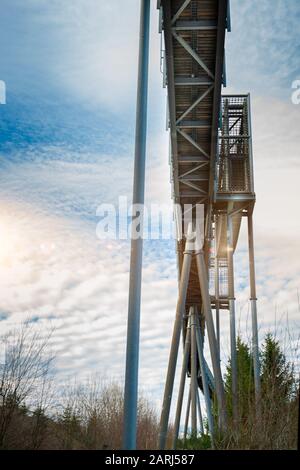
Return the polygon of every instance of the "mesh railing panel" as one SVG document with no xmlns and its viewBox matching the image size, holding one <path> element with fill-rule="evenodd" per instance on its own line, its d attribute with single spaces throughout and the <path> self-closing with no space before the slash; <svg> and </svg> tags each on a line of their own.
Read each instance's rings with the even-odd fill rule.
<svg viewBox="0 0 300 470">
<path fill-rule="evenodd" d="M 234 193 L 243 192 L 252 192 L 251 184 L 250 165 L 250 141 L 248 117 L 248 102 L 247 97 L 239 96 L 222 97 L 222 127 L 219 132 L 219 153 L 218 176 L 218 191 Z"/>
</svg>

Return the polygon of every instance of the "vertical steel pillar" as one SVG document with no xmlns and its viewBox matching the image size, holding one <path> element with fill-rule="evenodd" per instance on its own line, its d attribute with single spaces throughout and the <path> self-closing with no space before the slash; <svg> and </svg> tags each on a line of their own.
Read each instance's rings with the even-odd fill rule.
<svg viewBox="0 0 300 470">
<path fill-rule="evenodd" d="M 217 223 L 217 215 L 215 215 L 214 237 L 214 241 L 215 263 L 215 269 L 214 273 L 215 287 L 215 303 L 216 309 L 215 307 L 216 315 L 216 334 L 218 347 L 219 351 L 219 356 L 220 354 L 220 320 L 219 305 L 220 307 L 219 300 L 220 291 L 219 284 L 219 259 L 217 255 Z"/>
<path fill-rule="evenodd" d="M 255 391 L 257 414 L 260 415 L 261 399 L 260 371 L 259 354 L 258 330 L 257 319 L 257 307 L 255 272 L 254 251 L 253 228 L 253 222 L 252 215 L 248 215 L 248 233 L 249 255 L 249 262 L 250 284 L 250 300 L 251 304 L 252 324 L 252 341 L 253 357 L 254 373 Z"/>
<path fill-rule="evenodd" d="M 205 366 L 203 350 L 203 341 L 202 336 L 201 327 L 198 316 L 196 316 L 197 330 L 196 329 L 197 337 L 196 335 L 197 343 L 197 348 L 201 374 L 202 380 L 203 390 L 205 401 L 207 415 L 208 425 L 209 431 L 211 435 L 212 441 L 213 442 L 214 433 L 214 429 L 212 411 L 210 395 Z"/>
<path fill-rule="evenodd" d="M 184 443 L 185 441 L 187 436 L 188 426 L 190 412 L 191 398 L 191 389 L 189 386 L 189 391 L 187 403 L 187 407 L 186 414 L 184 430 Z"/>
<path fill-rule="evenodd" d="M 197 395 L 197 399 L 198 413 L 199 418 L 200 432 L 202 434 L 204 434 L 204 430 L 202 414 L 201 407 L 200 399 L 199 394 L 199 390 L 198 387 L 196 391 Z"/>
<path fill-rule="evenodd" d="M 141 286 L 142 260 L 143 241 L 142 238 L 143 226 L 142 222 L 143 214 L 141 214 L 140 238 L 131 237 L 131 249 L 129 295 L 127 337 L 126 366 L 124 406 L 123 445 L 124 449 L 132 450 L 136 448 L 138 384 L 139 343 L 140 323 L 140 308 Z M 133 204 L 144 205 L 144 199 L 145 165 L 146 147 L 147 111 L 148 72 L 149 52 L 150 7 L 150 0 L 141 0 L 140 23 L 140 34 L 139 55 L 138 78 L 136 119 L 135 152 L 134 174 L 133 197 Z"/>
<path fill-rule="evenodd" d="M 216 319 L 216 333 L 218 349 L 220 354 L 220 325 L 219 304 L 219 260 L 217 256 L 215 258 L 215 291 Z"/>
<path fill-rule="evenodd" d="M 168 428 L 169 417 L 174 383 L 175 373 L 177 361 L 183 315 L 185 311 L 185 305 L 190 271 L 193 251 L 191 250 L 186 250 L 189 244 L 187 240 L 186 245 L 181 272 L 179 287 L 179 293 L 176 311 L 175 321 L 173 331 L 166 381 L 160 422 L 159 443 L 159 449 L 163 450 L 165 447 Z"/>
<path fill-rule="evenodd" d="M 209 291 L 207 276 L 207 269 L 205 264 L 203 251 L 201 250 L 196 253 L 197 267 L 204 312 L 206 321 L 209 343 L 214 376 L 216 388 L 216 392 L 218 403 L 221 429 L 225 430 L 227 425 L 225 396 L 220 364 L 220 360 L 214 327 L 213 319 L 212 315 Z"/>
<path fill-rule="evenodd" d="M 235 315 L 235 307 L 234 284 L 233 246 L 233 235 L 232 216 L 228 214 L 227 217 L 227 249 L 228 271 L 228 296 L 229 300 L 230 320 L 230 332 L 231 354 L 231 361 L 232 383 L 232 395 L 233 417 L 236 424 L 238 420 L 238 398 L 237 365 L 236 336 Z"/>
<path fill-rule="evenodd" d="M 197 354 L 196 333 L 196 329 L 195 308 L 193 307 L 190 308 L 191 314 L 191 433 L 193 437 L 197 437 L 197 391 L 198 387 L 197 378 Z"/>
<path fill-rule="evenodd" d="M 179 432 L 180 422 L 182 407 L 186 378 L 189 356 L 190 358 L 191 346 L 191 335 L 190 318 L 189 316 L 187 331 L 185 341 L 183 360 L 182 367 L 178 397 L 176 411 L 174 426 L 173 444 L 171 448 L 176 449 L 176 446 Z"/>
</svg>

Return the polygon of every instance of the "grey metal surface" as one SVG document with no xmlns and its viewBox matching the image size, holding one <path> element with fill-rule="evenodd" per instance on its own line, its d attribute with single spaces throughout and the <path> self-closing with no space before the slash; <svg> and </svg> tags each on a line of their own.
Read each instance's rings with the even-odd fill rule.
<svg viewBox="0 0 300 470">
<path fill-rule="evenodd" d="M 225 396 L 221 371 L 220 364 L 220 359 L 217 344 L 211 308 L 205 261 L 203 252 L 198 252 L 196 256 L 199 281 L 203 304 L 203 309 L 205 317 L 209 343 L 214 376 L 217 399 L 220 418 L 220 425 L 223 430 L 225 430 L 227 426 L 227 420 Z"/>
<path fill-rule="evenodd" d="M 139 346 L 140 324 L 141 275 L 142 273 L 142 252 L 143 248 L 142 229 L 141 223 L 141 237 L 131 237 L 131 248 L 129 294 L 127 336 L 126 365 L 124 403 L 123 447 L 130 450 L 136 448 L 137 418 L 138 384 Z M 144 199 L 145 166 L 146 150 L 147 110 L 148 74 L 149 48 L 150 12 L 150 0 L 141 0 L 140 25 L 139 63 L 138 78 L 136 124 L 135 149 L 134 180 L 133 191 L 133 204 L 138 204 L 143 205 Z"/>
<path fill-rule="evenodd" d="M 197 354 L 196 331 L 196 324 L 195 311 L 195 307 L 190 307 L 191 325 L 191 434 L 193 437 L 197 437 L 197 396 L 198 392 L 197 373 Z"/>
<path fill-rule="evenodd" d="M 210 397 L 209 387 L 208 380 L 208 375 L 205 362 L 203 350 L 203 341 L 202 334 L 199 321 L 197 316 L 197 337 L 196 335 L 197 343 L 198 355 L 203 387 L 203 391 L 205 400 L 207 417 L 210 434 L 213 439 L 214 433 L 214 429 L 212 411 L 212 405 Z"/>
<path fill-rule="evenodd" d="M 249 262 L 250 284 L 250 300 L 251 304 L 252 324 L 252 347 L 253 351 L 254 373 L 255 388 L 256 404 L 258 415 L 260 415 L 261 401 L 261 392 L 260 373 L 259 350 L 258 332 L 257 317 L 257 306 L 255 274 L 254 250 L 253 227 L 253 222 L 252 215 L 248 215 L 248 232 L 249 254 Z"/>
<path fill-rule="evenodd" d="M 200 399 L 199 395 L 199 391 L 197 387 L 196 391 L 197 399 L 197 406 L 199 422 L 199 429 L 201 434 L 204 434 L 204 429 L 202 413 Z"/>
<path fill-rule="evenodd" d="M 238 421 L 238 377 L 237 360 L 236 337 L 235 305 L 234 278 L 234 273 L 233 254 L 234 250 L 233 239 L 233 228 L 232 217 L 229 213 L 227 216 L 227 240 L 228 278 L 228 295 L 229 301 L 230 323 L 230 345 L 231 369 L 232 391 L 232 402 L 233 416 L 236 424 Z"/>
<path fill-rule="evenodd" d="M 180 340 L 180 336 L 183 323 L 183 315 L 185 310 L 186 298 L 192 258 L 192 252 L 185 251 L 179 286 L 179 292 L 172 338 L 171 347 L 169 358 L 165 388 L 160 422 L 159 441 L 159 449 L 165 449 L 167 435 L 169 418 L 174 382 L 177 360 Z"/>
<path fill-rule="evenodd" d="M 178 394 L 177 404 L 174 425 L 174 430 L 172 448 L 176 450 L 176 444 L 178 439 L 180 424 L 184 392 L 187 371 L 188 361 L 190 356 L 191 348 L 191 335 L 190 318 L 188 322 L 187 332 L 185 340 L 183 360 L 182 367 L 180 382 Z"/>
<path fill-rule="evenodd" d="M 169 123 L 171 139 L 171 161 L 172 189 L 174 201 L 182 205 L 184 204 L 209 203 L 209 189 L 211 174 L 211 164 L 214 159 L 212 149 L 216 147 L 218 134 L 219 106 L 223 66 L 227 0 L 211 0 L 207 1 L 193 0 L 187 2 L 180 0 L 162 0 L 161 4 L 163 15 L 163 21 L 168 90 Z M 201 308 L 201 296 L 194 262 L 189 284 L 186 313 L 193 304 Z M 179 272 L 182 264 L 183 243 L 179 243 L 178 250 Z M 214 143 L 212 139 L 212 131 L 214 135 Z"/>
<path fill-rule="evenodd" d="M 184 442 L 185 442 L 187 435 L 189 419 L 190 414 L 191 400 L 191 389 L 189 386 L 189 391 L 188 395 L 187 406 L 185 419 L 184 432 Z"/>
<path fill-rule="evenodd" d="M 189 276 L 185 277 L 185 238 L 178 242 L 177 249 L 179 279 L 184 275 L 186 286 L 186 297 L 181 318 L 188 315 L 191 306 L 200 312 L 201 339 L 207 333 L 213 367 L 213 378 L 204 357 L 202 371 L 199 357 L 198 371 L 207 388 L 216 392 L 219 407 L 221 428 L 225 429 L 227 421 L 224 391 L 220 363 L 220 312 L 225 309 L 230 310 L 231 340 L 231 358 L 233 362 L 233 388 L 235 421 L 237 422 L 237 377 L 233 259 L 239 237 L 242 218 L 251 216 L 255 204 L 250 103 L 249 95 L 221 95 L 221 87 L 226 81 L 224 45 L 226 27 L 230 30 L 229 0 L 162 0 L 157 3 L 161 11 L 165 49 L 164 53 L 166 75 L 164 79 L 168 90 L 168 126 L 170 130 L 170 155 L 172 196 L 175 203 L 191 205 L 193 214 L 197 204 L 204 204 L 205 225 L 203 250 L 191 255 Z M 259 397 L 259 368 L 257 322 L 253 241 L 253 229 L 249 231 L 249 249 L 252 325 L 256 396 Z M 178 349 L 178 337 L 173 345 L 174 331 L 173 336 L 161 423 L 160 444 L 165 444 Z M 190 388 L 187 413 L 192 410 L 192 428 L 195 428 L 194 388 Z M 211 308 L 216 310 L 216 335 Z M 183 328 L 183 337 L 187 338 L 185 330 L 187 324 L 186 319 Z M 177 325 L 177 336 L 181 332 Z"/>
</svg>

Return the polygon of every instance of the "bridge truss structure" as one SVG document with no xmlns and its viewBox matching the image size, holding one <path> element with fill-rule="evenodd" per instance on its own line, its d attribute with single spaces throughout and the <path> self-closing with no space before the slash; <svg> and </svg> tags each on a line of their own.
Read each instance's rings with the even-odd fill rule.
<svg viewBox="0 0 300 470">
<path fill-rule="evenodd" d="M 249 285 L 252 320 L 252 344 L 256 405 L 258 415 L 260 407 L 260 381 L 253 231 L 253 213 L 255 202 L 250 101 L 250 95 L 222 95 L 222 86 L 226 87 L 225 44 L 226 31 L 230 31 L 230 0 L 158 0 L 159 18 L 159 30 L 163 38 L 164 49 L 162 54 L 164 81 L 168 96 L 167 122 L 170 135 L 170 157 L 172 196 L 176 208 L 175 215 L 178 231 L 177 250 L 178 272 L 178 297 L 162 407 L 158 447 L 165 450 L 180 342 L 183 344 L 183 356 L 172 441 L 172 447 L 176 448 L 182 419 L 185 387 L 189 387 L 184 426 L 185 436 L 189 427 L 195 437 L 203 432 L 203 411 L 198 393 L 203 393 L 209 432 L 213 440 L 217 427 L 226 431 L 228 420 L 220 359 L 221 340 L 220 317 L 228 310 L 230 321 L 230 356 L 232 368 L 232 399 L 233 421 L 237 426 L 239 419 L 234 268 L 234 255 L 239 237 L 242 220 L 246 218 L 248 225 L 249 266 Z M 135 437 L 133 427 L 136 422 L 137 381 L 141 266 L 141 242 L 132 240 L 125 394 L 124 448 L 135 448 Z M 150 0 L 141 0 L 141 26 L 134 193 L 134 202 L 143 203 L 143 190 L 146 116 L 147 61 L 149 50 L 149 16 Z M 197 220 L 197 209 L 201 205 L 204 222 L 202 230 Z M 186 231 L 184 218 L 188 210 L 190 222 Z M 213 415 L 213 406 L 217 407 L 218 423 Z M 210 361 L 205 359 L 205 349 L 210 352 Z M 203 349 L 206 341 L 210 347 Z"/>
<path fill-rule="evenodd" d="M 164 0 L 157 2 L 160 13 L 160 30 L 164 36 L 164 81 L 168 91 L 168 126 L 170 130 L 170 158 L 173 200 L 181 208 L 180 215 L 185 214 L 186 210 L 192 210 L 193 235 L 198 226 L 193 220 L 196 215 L 196 207 L 201 203 L 204 207 L 204 243 L 199 246 L 191 244 L 189 234 L 178 237 L 177 248 L 179 279 L 179 292 L 161 417 L 159 447 L 165 449 L 171 402 L 181 334 L 183 339 L 184 353 L 175 420 L 173 443 L 175 449 L 178 436 L 186 377 L 190 379 L 185 426 L 185 434 L 191 416 L 191 431 L 194 436 L 203 431 L 202 414 L 198 392 L 200 388 L 204 395 L 209 431 L 213 438 L 214 432 L 214 420 L 212 414 L 212 395 L 216 396 L 219 414 L 219 427 L 226 429 L 227 417 L 224 389 L 220 364 L 220 315 L 223 310 L 229 310 L 232 375 L 233 416 L 236 423 L 239 418 L 238 407 L 234 272 L 234 254 L 239 236 L 242 218 L 248 219 L 249 261 L 253 348 L 256 398 L 258 405 L 260 392 L 253 230 L 252 216 L 255 203 L 250 104 L 250 95 L 221 95 L 221 87 L 226 85 L 225 52 L 225 31 L 230 31 L 230 9 L 228 0 Z M 211 372 L 204 356 L 204 339 L 207 335 L 212 367 Z M 180 227 L 180 233 L 184 234 L 183 217 L 177 223 Z"/>
</svg>

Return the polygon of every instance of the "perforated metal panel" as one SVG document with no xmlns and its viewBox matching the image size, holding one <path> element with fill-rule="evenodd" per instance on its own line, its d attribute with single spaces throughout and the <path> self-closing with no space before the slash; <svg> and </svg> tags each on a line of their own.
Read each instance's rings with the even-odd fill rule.
<svg viewBox="0 0 300 470">
<path fill-rule="evenodd" d="M 251 141 L 248 102 L 248 96 L 232 96 L 222 96 L 222 125 L 219 134 L 219 153 L 218 176 L 218 192 L 243 193 L 252 193 L 253 189 L 251 183 Z"/>
<path fill-rule="evenodd" d="M 227 259 L 220 259 L 219 262 L 219 294 L 222 298 L 222 296 L 228 297 L 228 268 Z"/>
</svg>

